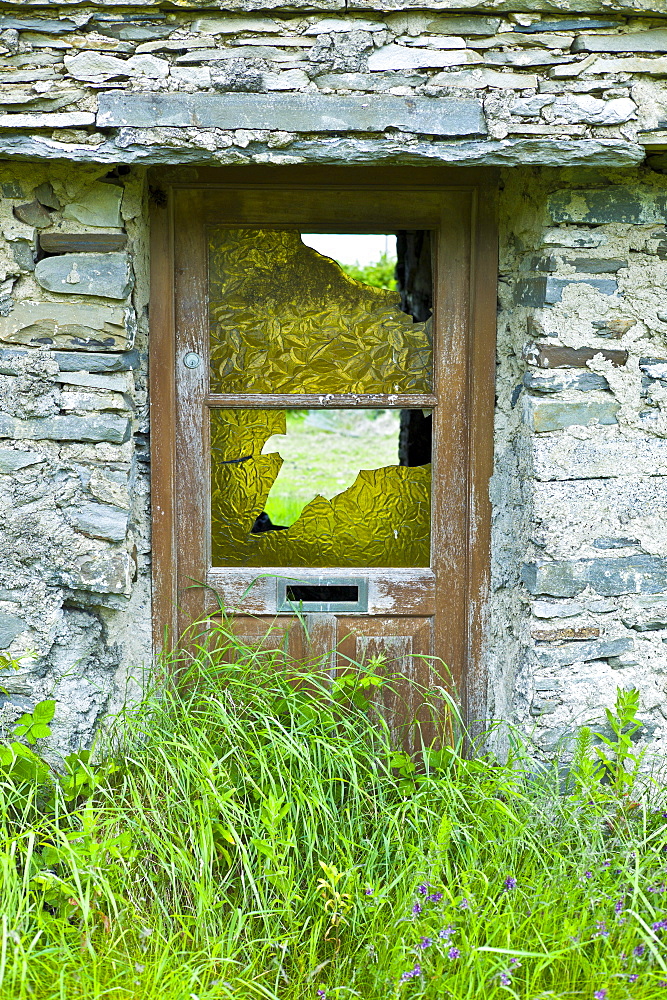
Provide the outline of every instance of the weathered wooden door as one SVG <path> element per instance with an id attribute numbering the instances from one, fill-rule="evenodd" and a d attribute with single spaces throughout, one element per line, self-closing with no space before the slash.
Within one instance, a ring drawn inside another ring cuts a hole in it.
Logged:
<path id="1" fill-rule="evenodd" d="M 156 637 L 168 622 L 179 630 L 223 604 L 234 615 L 238 634 L 258 642 L 269 629 L 296 654 L 362 661 L 381 652 L 389 667 L 428 685 L 439 672 L 436 656 L 446 663 L 470 716 L 482 712 L 481 629 L 488 570 L 488 499 L 493 413 L 495 277 L 492 177 L 384 170 L 382 177 L 358 170 L 327 173 L 270 170 L 265 173 L 198 171 L 162 175 L 153 221 L 151 327 L 151 396 Z M 294 411 L 347 413 L 361 410 L 432 413 L 431 461 L 366 469 L 339 496 L 314 498 L 286 530 L 275 530 L 264 509 L 282 462 L 268 438 L 283 433 Z M 301 242 L 301 232 L 388 233 L 407 230 L 428 232 L 432 249 L 433 317 L 420 323 L 401 311 L 395 294 L 355 283 L 334 263 Z"/>

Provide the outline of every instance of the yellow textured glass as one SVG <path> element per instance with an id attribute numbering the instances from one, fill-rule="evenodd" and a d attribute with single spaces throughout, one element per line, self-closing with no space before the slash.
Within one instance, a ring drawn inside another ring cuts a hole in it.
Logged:
<path id="1" fill-rule="evenodd" d="M 210 385 L 212 393 L 426 393 L 432 391 L 432 351 L 428 323 L 416 323 L 400 309 L 398 292 L 367 286 L 347 276 L 335 262 L 303 244 L 297 231 L 235 230 L 213 228 L 209 240 Z"/>
<path id="2" fill-rule="evenodd" d="M 252 534 L 254 523 L 265 508 L 267 497 L 283 461 L 278 453 L 261 455 L 265 442 L 274 434 L 286 433 L 285 410 L 218 409 L 211 411 L 211 503 L 213 564 L 221 566 L 324 567 L 405 567 L 429 565 L 431 465 L 410 468 L 397 465 L 360 471 L 353 485 L 330 500 L 316 495 L 289 529 Z"/>

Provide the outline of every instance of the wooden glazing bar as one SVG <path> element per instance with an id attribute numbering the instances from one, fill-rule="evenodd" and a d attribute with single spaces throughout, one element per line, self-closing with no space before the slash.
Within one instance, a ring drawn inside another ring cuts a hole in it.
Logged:
<path id="1" fill-rule="evenodd" d="M 281 408 L 312 409 L 354 408 L 432 409 L 438 404 L 438 397 L 432 394 L 270 394 L 209 394 L 204 402 L 211 408 Z"/>

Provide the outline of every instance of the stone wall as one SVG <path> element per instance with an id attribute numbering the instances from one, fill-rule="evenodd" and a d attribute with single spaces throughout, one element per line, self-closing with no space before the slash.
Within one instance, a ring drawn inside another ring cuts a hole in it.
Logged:
<path id="1" fill-rule="evenodd" d="M 3 672 L 1 721 L 6 723 L 43 696 L 59 700 L 53 739 L 60 747 L 75 748 L 88 741 L 102 713 L 135 689 L 144 665 L 150 662 L 150 626 L 146 359 L 147 337 L 146 215 L 143 182 L 118 169 L 7 164 L 0 166 L 0 493 L 0 650 L 20 660 L 20 669 Z M 62 252 L 76 246 L 87 247 L 83 252 Z"/>
<path id="2" fill-rule="evenodd" d="M 5 720 L 48 694 L 60 699 L 55 740 L 63 747 L 86 742 L 105 711 L 119 703 L 150 660 L 147 372 L 147 166 L 159 164 L 456 164 L 501 166 L 501 256 L 492 597 L 489 609 L 490 714 L 534 728 L 545 748 L 613 700 L 616 684 L 641 686 L 646 736 L 663 739 L 667 661 L 667 311 L 667 8 L 659 2 L 498 1 L 481 12 L 443 0 L 419 9 L 395 2 L 315 0 L 302 10 L 251 0 L 214 11 L 191 0 L 166 13 L 146 2 L 133 11 L 101 0 L 86 7 L 5 6 L 0 17 L 0 617 L 0 649 L 22 658 L 21 670 L 3 674 Z"/>
<path id="3" fill-rule="evenodd" d="M 601 706 L 613 704 L 616 686 L 641 688 L 644 737 L 653 737 L 662 750 L 667 732 L 667 388 L 667 177 L 649 170 L 602 172 L 543 169 L 538 171 L 506 171 L 502 198 L 500 301 L 498 332 L 498 403 L 496 421 L 496 469 L 491 486 L 494 514 L 492 626 L 489 643 L 491 715 L 516 719 L 548 749 L 583 721 L 600 720 Z"/>

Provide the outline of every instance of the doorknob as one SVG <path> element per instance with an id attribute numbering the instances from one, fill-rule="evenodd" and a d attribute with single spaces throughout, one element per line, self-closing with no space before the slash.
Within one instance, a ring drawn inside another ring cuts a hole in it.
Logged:
<path id="1" fill-rule="evenodd" d="M 186 368 L 191 369 L 195 369 L 200 366 L 202 360 L 199 354 L 193 352 L 189 352 L 184 355 L 183 362 Z"/>

